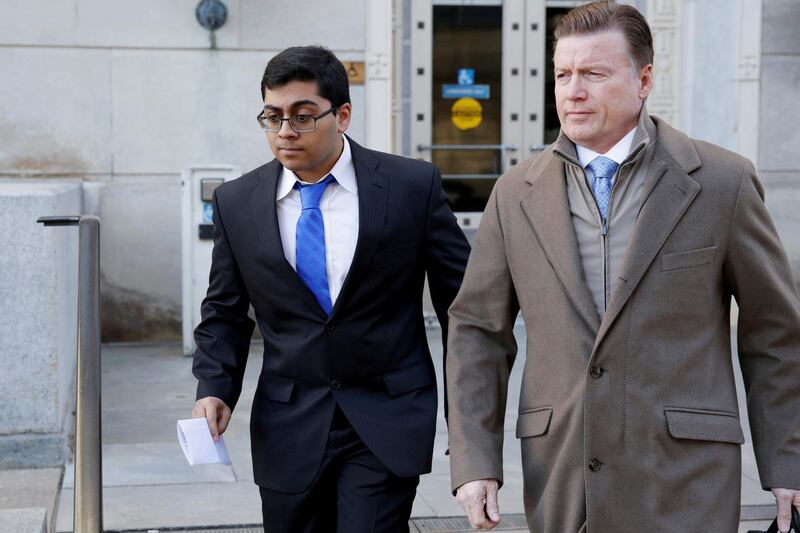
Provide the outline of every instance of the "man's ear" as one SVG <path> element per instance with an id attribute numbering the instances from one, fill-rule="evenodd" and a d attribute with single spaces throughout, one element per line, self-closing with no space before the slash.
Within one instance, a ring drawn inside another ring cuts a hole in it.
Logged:
<path id="1" fill-rule="evenodd" d="M 646 100 L 652 90 L 654 82 L 653 77 L 653 68 L 652 64 L 649 64 L 639 70 L 637 75 L 640 83 L 639 96 L 642 101 Z"/>
<path id="2" fill-rule="evenodd" d="M 346 103 L 341 105 L 338 109 L 336 113 L 337 123 L 337 128 L 340 133 L 344 133 L 349 126 L 352 114 L 352 107 L 350 103 Z"/>

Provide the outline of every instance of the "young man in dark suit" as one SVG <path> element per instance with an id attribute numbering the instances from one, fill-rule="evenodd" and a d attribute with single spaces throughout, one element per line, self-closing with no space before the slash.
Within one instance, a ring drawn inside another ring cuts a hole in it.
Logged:
<path id="1" fill-rule="evenodd" d="M 214 192 L 214 247 L 208 293 L 202 305 L 202 320 L 195 332 L 197 347 L 192 371 L 199 381 L 193 416 L 207 418 L 214 438 L 224 432 L 239 395 L 254 323 L 246 316 L 251 303 L 264 341 L 264 357 L 251 415 L 251 443 L 255 480 L 261 492 L 266 532 L 406 532 L 419 475 L 430 471 L 437 407 L 436 382 L 422 315 L 422 295 L 426 274 L 436 312 L 446 339 L 447 311 L 461 284 L 469 247 L 446 201 L 438 170 L 430 164 L 365 149 L 344 135 L 352 116 L 346 69 L 329 50 L 319 47 L 294 47 L 281 52 L 268 63 L 261 85 L 264 107 L 258 118 L 276 159 L 220 187 Z"/>

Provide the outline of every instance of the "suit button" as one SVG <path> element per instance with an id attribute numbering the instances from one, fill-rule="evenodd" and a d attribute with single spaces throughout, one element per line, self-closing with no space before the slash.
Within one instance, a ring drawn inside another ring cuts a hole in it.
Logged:
<path id="1" fill-rule="evenodd" d="M 330 383 L 331 388 L 334 390 L 340 390 L 341 386 L 341 383 L 337 380 L 332 380 Z"/>
<path id="2" fill-rule="evenodd" d="M 334 323 L 330 323 L 326 325 L 326 330 L 329 331 L 334 331 L 336 328 L 336 324 Z"/>
<path id="3" fill-rule="evenodd" d="M 603 373 L 603 369 L 595 366 L 590 368 L 590 374 L 593 378 L 597 378 L 601 377 Z"/>
<path id="4" fill-rule="evenodd" d="M 589 469 L 593 472 L 598 472 L 603 464 L 597 459 L 593 459 L 588 463 Z"/>

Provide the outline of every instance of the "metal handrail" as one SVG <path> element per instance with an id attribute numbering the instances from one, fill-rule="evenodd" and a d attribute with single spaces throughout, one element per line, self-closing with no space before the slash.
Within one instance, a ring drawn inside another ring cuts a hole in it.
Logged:
<path id="1" fill-rule="evenodd" d="M 462 145 L 454 144 L 437 144 L 427 145 L 419 144 L 417 147 L 418 151 L 454 150 L 489 150 L 512 151 L 518 151 L 518 146 L 514 144 L 466 144 Z"/>
<path id="2" fill-rule="evenodd" d="M 73 527 L 74 533 L 103 533 L 102 504 L 102 449 L 101 426 L 101 364 L 99 254 L 99 236 L 100 218 L 93 216 L 61 216 L 57 217 L 41 217 L 36 221 L 47 226 L 79 226 L 79 263 L 78 342 L 76 402 L 75 481 Z"/>

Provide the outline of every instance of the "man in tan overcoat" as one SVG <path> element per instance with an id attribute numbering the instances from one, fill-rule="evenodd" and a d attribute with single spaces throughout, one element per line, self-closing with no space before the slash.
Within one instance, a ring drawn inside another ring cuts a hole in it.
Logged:
<path id="1" fill-rule="evenodd" d="M 513 168 L 499 179 L 486 207 L 461 289 L 450 310 L 447 372 L 452 485 L 473 526 L 490 530 L 500 521 L 497 491 L 502 482 L 503 426 L 509 376 L 517 349 L 512 330 L 520 310 L 527 330 L 526 355 L 516 432 L 521 441 L 526 518 L 532 533 L 587 533 L 737 531 L 739 519 L 742 432 L 739 417 L 730 342 L 731 297 L 738 301 L 738 352 L 747 391 L 749 418 L 761 482 L 776 495 L 780 531 L 788 531 L 791 505 L 800 506 L 800 305 L 788 261 L 763 201 L 763 190 L 750 161 L 708 143 L 693 140 L 646 112 L 644 103 L 653 85 L 653 41 L 646 20 L 632 7 L 599 1 L 572 10 L 556 28 L 555 93 L 562 134 L 545 152 Z"/>

